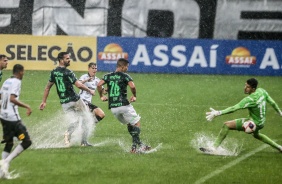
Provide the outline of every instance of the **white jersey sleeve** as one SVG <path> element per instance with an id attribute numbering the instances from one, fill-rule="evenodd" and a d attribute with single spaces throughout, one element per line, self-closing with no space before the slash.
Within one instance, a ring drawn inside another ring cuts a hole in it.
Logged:
<path id="1" fill-rule="evenodd" d="M 16 78 L 8 78 L 3 84 L 1 90 L 1 97 L 2 101 L 1 106 L 1 111 L 0 115 L 2 119 L 9 121 L 17 121 L 21 119 L 19 115 L 18 106 L 11 102 L 10 101 L 10 97 L 11 95 L 15 95 L 17 100 L 18 99 L 19 99 L 21 88 L 21 80 L 20 80 Z"/>
<path id="2" fill-rule="evenodd" d="M 85 85 L 90 89 L 96 91 L 97 87 L 97 83 L 98 84 L 100 80 L 99 78 L 95 76 L 95 78 L 90 81 L 85 82 L 84 85 Z M 87 101 L 91 103 L 92 99 L 92 95 L 88 92 L 83 90 L 81 90 L 80 89 L 79 94 L 81 98 L 82 99 Z M 82 75 L 79 79 L 81 81 L 88 79 L 90 76 L 87 74 Z"/>

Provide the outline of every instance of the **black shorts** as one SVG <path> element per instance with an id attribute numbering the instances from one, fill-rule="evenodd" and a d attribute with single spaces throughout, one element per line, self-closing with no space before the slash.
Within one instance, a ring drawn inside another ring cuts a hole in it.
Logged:
<path id="1" fill-rule="evenodd" d="M 23 124 L 21 120 L 17 121 L 7 121 L 3 119 L 0 118 L 3 129 L 3 141 L 0 143 L 11 142 L 13 141 L 13 137 L 17 137 L 18 139 L 22 141 L 23 140 L 30 140 L 30 137 L 25 126 Z"/>
<path id="2" fill-rule="evenodd" d="M 83 100 L 85 103 L 89 108 L 91 112 L 95 109 L 99 107 L 85 100 Z"/>

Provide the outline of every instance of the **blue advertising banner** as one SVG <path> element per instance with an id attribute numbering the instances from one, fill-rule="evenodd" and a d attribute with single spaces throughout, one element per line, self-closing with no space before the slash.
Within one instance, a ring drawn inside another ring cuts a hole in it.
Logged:
<path id="1" fill-rule="evenodd" d="M 130 63 L 129 72 L 150 73 L 168 73 L 191 74 L 218 74 L 241 75 L 254 75 L 277 76 L 282 76 L 282 41 L 257 41 L 235 40 L 209 40 L 193 39 L 153 38 L 136 38 L 114 37 L 98 37 L 97 44 L 97 64 L 100 71 L 114 71 L 116 66 L 116 62 L 118 58 L 124 58 L 128 59 Z"/>

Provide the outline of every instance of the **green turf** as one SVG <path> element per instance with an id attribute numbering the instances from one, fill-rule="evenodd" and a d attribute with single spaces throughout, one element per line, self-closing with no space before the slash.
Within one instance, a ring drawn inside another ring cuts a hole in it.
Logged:
<path id="1" fill-rule="evenodd" d="M 243 92 L 244 83 L 250 76 L 193 75 L 141 74 L 131 73 L 137 88 L 137 101 L 133 104 L 136 110 L 141 116 L 142 131 L 141 138 L 154 147 L 162 142 L 162 147 L 156 152 L 150 154 L 136 155 L 125 152 L 116 142 L 121 139 L 129 149 L 131 142 L 131 138 L 127 132 L 127 128 L 118 122 L 107 108 L 107 103 L 99 101 L 98 95 L 94 97 L 94 102 L 105 111 L 106 117 L 97 125 L 94 135 L 90 137 L 90 142 L 97 143 L 107 140 L 113 141 L 102 146 L 92 147 L 82 147 L 76 146 L 69 148 L 28 149 L 12 162 L 10 169 L 21 175 L 17 179 L 0 181 L 2 183 L 41 184 L 39 183 L 65 184 L 113 184 L 138 183 L 142 184 L 157 183 L 173 183 L 177 184 L 201 182 L 208 183 L 282 183 L 281 164 L 282 154 L 269 147 L 257 152 L 248 158 L 247 155 L 263 145 L 251 136 L 241 132 L 231 131 L 226 140 L 232 145 L 233 140 L 243 146 L 238 156 L 211 156 L 200 153 L 191 142 L 196 139 L 198 134 L 203 134 L 213 136 L 217 135 L 224 121 L 247 116 L 247 111 L 243 110 L 216 118 L 211 124 L 205 120 L 205 112 L 211 107 L 219 110 L 235 104 L 245 96 Z M 26 71 L 22 85 L 21 100 L 31 105 L 33 112 L 30 117 L 26 117 L 24 108 L 20 110 L 22 119 L 28 128 L 48 124 L 54 114 L 63 113 L 53 86 L 47 102 L 47 108 L 43 111 L 38 110 L 49 75 L 49 71 Z M 278 116 L 268 104 L 267 120 L 266 127 L 261 131 L 282 145 L 282 118 Z M 282 108 L 281 90 L 282 88 L 281 77 L 266 77 L 258 76 L 259 85 L 267 90 Z M 3 80 L 9 76 L 12 71 L 4 71 Z M 97 77 L 101 77 L 106 72 L 99 72 Z M 84 73 L 75 71 L 77 77 Z M 208 174 L 212 176 L 205 179 Z"/>

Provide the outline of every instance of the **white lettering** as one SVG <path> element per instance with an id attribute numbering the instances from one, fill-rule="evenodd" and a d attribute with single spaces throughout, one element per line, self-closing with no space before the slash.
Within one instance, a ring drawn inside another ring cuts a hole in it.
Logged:
<path id="1" fill-rule="evenodd" d="M 184 52 L 186 51 L 186 47 L 183 45 L 176 45 L 176 46 L 172 48 L 172 56 L 178 60 L 174 60 L 174 59 L 172 60 L 170 65 L 176 67 L 183 67 L 186 63 L 187 61 L 185 60 L 187 60 L 184 54 L 180 52 Z"/>
<path id="2" fill-rule="evenodd" d="M 144 65 L 149 66 L 151 65 L 150 59 L 146 48 L 146 45 L 142 44 L 139 44 L 137 48 L 137 50 L 132 61 L 131 65 L 138 65 L 138 63 L 144 63 Z"/>
<path id="3" fill-rule="evenodd" d="M 269 66 L 273 68 L 274 69 L 279 69 L 279 65 L 275 52 L 273 48 L 267 48 L 262 61 L 260 67 L 260 69 L 264 69 Z"/>
<path id="4" fill-rule="evenodd" d="M 210 51 L 210 67 L 212 68 L 216 68 L 217 53 L 217 50 L 215 49 L 217 49 L 219 45 L 213 45 L 209 48 L 211 48 Z"/>
<path id="5" fill-rule="evenodd" d="M 159 45 L 155 47 L 154 50 L 154 55 L 159 58 L 162 60 L 160 60 L 154 59 L 152 64 L 156 66 L 164 66 L 168 64 L 169 60 L 168 55 L 161 51 L 168 51 L 168 49 L 167 45 Z"/>
<path id="6" fill-rule="evenodd" d="M 203 50 L 201 46 L 196 46 L 195 45 L 194 50 L 188 64 L 188 67 L 192 67 L 196 65 L 194 64 L 200 64 L 201 67 L 206 67 L 208 66 Z"/>

